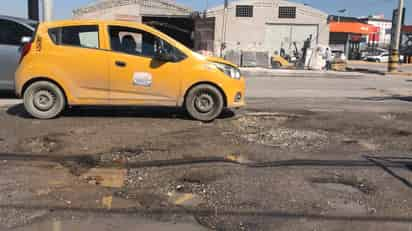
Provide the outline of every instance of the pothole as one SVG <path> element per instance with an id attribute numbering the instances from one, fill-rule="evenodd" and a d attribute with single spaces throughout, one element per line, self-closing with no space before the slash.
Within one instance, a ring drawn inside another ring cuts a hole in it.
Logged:
<path id="1" fill-rule="evenodd" d="M 52 153 L 58 151 L 62 146 L 63 141 L 62 140 L 58 138 L 64 135 L 61 134 L 52 134 L 44 136 L 29 138 L 24 140 L 20 145 L 20 149 L 23 151 L 33 153 Z"/>
<path id="2" fill-rule="evenodd" d="M 240 137 L 249 142 L 285 149 L 307 149 L 316 150 L 320 149 L 329 143 L 329 137 L 327 132 L 320 130 L 308 130 L 283 127 L 285 123 L 303 116 L 302 115 L 279 113 L 257 112 L 255 113 L 250 113 L 245 116 L 238 119 L 236 124 L 240 131 Z"/>
<path id="3" fill-rule="evenodd" d="M 395 120 L 397 119 L 397 115 L 395 114 L 383 114 L 385 115 L 381 115 L 381 117 L 382 119 L 390 121 Z"/>
<path id="4" fill-rule="evenodd" d="M 215 181 L 221 177 L 221 175 L 217 173 L 206 170 L 202 170 L 198 169 L 200 170 L 194 170 L 187 172 L 184 173 L 178 180 L 178 182 L 182 183 L 197 184 L 207 184 L 212 182 Z"/>
<path id="5" fill-rule="evenodd" d="M 367 195 L 372 194 L 376 191 L 376 186 L 370 183 L 365 180 L 359 180 L 355 177 L 351 177 L 347 178 L 338 177 L 336 178 L 314 178 L 310 180 L 316 186 L 329 191 L 335 191 L 345 193 L 358 193 L 360 192 Z"/>
<path id="6" fill-rule="evenodd" d="M 266 145 L 282 148 L 294 148 L 305 149 L 309 148 L 314 149 L 319 149 L 329 143 L 328 135 L 325 132 L 319 131 L 302 130 L 286 128 L 273 128 L 268 130 L 262 130 L 253 132 L 249 132 L 241 136 L 250 142 Z"/>
<path id="7" fill-rule="evenodd" d="M 139 156 L 143 154 L 145 152 L 143 148 L 137 147 L 139 148 L 115 148 L 110 151 L 110 152 L 100 155 L 100 161 L 103 163 L 117 163 L 121 164 L 129 162 L 135 159 Z"/>
<path id="8" fill-rule="evenodd" d="M 366 214 L 368 213 L 368 209 L 365 205 L 358 202 L 342 199 L 335 199 L 328 201 L 328 205 L 329 209 L 328 214 L 331 215 L 341 215 L 343 214 L 348 215 L 346 214 L 355 215 L 361 215 Z"/>
<path id="9" fill-rule="evenodd" d="M 165 207 L 170 205 L 168 201 L 168 196 L 166 195 L 160 195 L 154 192 L 153 193 L 143 192 L 139 192 L 123 190 L 124 191 L 119 191 L 115 193 L 115 196 L 129 200 L 132 200 L 136 201 L 142 206 L 146 208 L 150 208 L 151 207 L 156 208 L 161 207 Z"/>

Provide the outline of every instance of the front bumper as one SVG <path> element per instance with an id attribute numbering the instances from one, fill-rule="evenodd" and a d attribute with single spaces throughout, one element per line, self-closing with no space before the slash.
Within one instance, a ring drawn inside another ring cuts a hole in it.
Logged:
<path id="1" fill-rule="evenodd" d="M 243 77 L 239 80 L 234 80 L 234 83 L 230 84 L 233 85 L 228 89 L 226 93 L 227 99 L 227 108 L 240 108 L 245 106 L 246 105 L 245 100 L 245 80 Z"/>

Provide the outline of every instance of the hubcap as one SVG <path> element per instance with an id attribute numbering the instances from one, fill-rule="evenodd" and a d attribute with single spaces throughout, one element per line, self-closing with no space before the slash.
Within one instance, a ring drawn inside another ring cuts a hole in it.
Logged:
<path id="1" fill-rule="evenodd" d="M 54 106 L 55 102 L 55 96 L 52 92 L 45 90 L 40 90 L 34 94 L 34 105 L 38 110 L 45 111 L 49 110 Z"/>
<path id="2" fill-rule="evenodd" d="M 196 109 L 200 112 L 205 113 L 210 112 L 214 107 L 214 102 L 213 97 L 208 94 L 204 93 L 196 97 L 195 102 Z"/>

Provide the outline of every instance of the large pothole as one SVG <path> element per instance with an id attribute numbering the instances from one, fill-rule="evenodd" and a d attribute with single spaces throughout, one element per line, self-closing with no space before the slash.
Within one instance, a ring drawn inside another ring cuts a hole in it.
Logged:
<path id="1" fill-rule="evenodd" d="M 239 118 L 236 122 L 237 127 L 240 132 L 240 136 L 248 142 L 260 144 L 284 149 L 313 150 L 319 150 L 329 143 L 329 137 L 327 132 L 320 130 L 310 130 L 291 128 L 285 127 L 285 124 L 303 116 L 300 115 L 292 114 L 260 112 L 258 113 L 247 114 L 243 117 Z"/>

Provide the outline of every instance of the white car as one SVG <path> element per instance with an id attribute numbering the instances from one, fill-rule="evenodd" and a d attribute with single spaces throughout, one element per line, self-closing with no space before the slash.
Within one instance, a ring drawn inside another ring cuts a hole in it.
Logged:
<path id="1" fill-rule="evenodd" d="M 3 90 L 7 91 L 14 90 L 14 74 L 17 68 L 19 62 L 20 54 L 20 49 L 22 45 L 22 38 L 30 39 L 37 25 L 37 22 L 25 19 L 6 16 L 0 15 L 0 90 L 3 91 Z"/>
<path id="2" fill-rule="evenodd" d="M 366 57 L 366 61 L 375 62 L 388 62 L 389 60 L 389 53 L 385 53 L 387 52 L 376 55 L 370 55 Z"/>
<path id="3" fill-rule="evenodd" d="M 366 57 L 365 59 L 366 61 L 377 62 L 389 62 L 389 55 L 391 55 L 387 52 L 383 52 L 385 53 L 382 53 L 378 55 L 371 55 Z M 404 56 L 402 55 L 400 55 L 400 62 L 403 62 L 404 58 Z"/>

